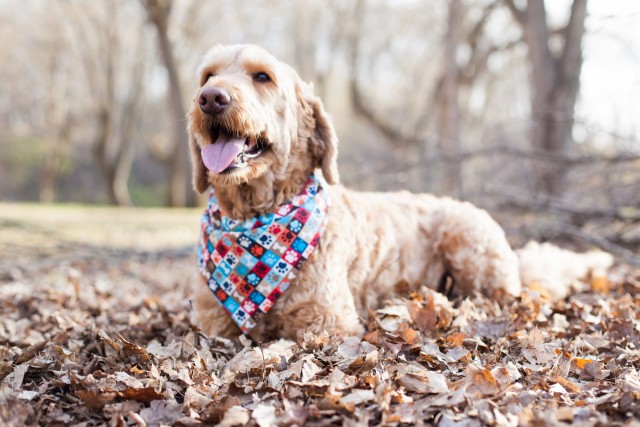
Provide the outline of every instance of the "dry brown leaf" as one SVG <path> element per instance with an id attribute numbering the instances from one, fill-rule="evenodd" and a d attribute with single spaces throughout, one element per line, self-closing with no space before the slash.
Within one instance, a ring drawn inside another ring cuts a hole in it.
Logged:
<path id="1" fill-rule="evenodd" d="M 466 336 L 464 333 L 459 332 L 457 333 L 453 333 L 447 336 L 446 339 L 447 342 L 450 347 L 461 346 L 462 346 L 463 343 Z"/>
<path id="2" fill-rule="evenodd" d="M 430 337 L 435 331 L 436 325 L 438 321 L 433 298 L 429 295 L 425 299 L 422 304 L 416 301 L 411 301 L 407 303 L 411 318 L 421 332 Z"/>
<path id="3" fill-rule="evenodd" d="M 100 392 L 92 390 L 87 390 L 81 389 L 75 391 L 76 396 L 81 399 L 86 406 L 91 409 L 102 409 L 106 404 L 111 402 L 119 395 L 115 392 Z"/>
<path id="4" fill-rule="evenodd" d="M 581 389 L 579 385 L 567 379 L 562 377 L 558 377 L 557 379 L 556 377 L 556 382 L 562 385 L 563 387 L 571 392 L 576 393 L 580 393 Z"/>
<path id="5" fill-rule="evenodd" d="M 13 367 L 11 363 L 4 362 L 0 362 L 0 381 L 1 381 L 7 376 L 11 373 L 13 372 Z"/>
<path id="6" fill-rule="evenodd" d="M 144 362 L 150 362 L 150 357 L 145 349 L 135 344 L 130 342 L 125 339 L 119 334 L 117 334 L 117 338 L 124 343 L 121 352 L 122 355 L 127 358 L 133 363 Z"/>
<path id="7" fill-rule="evenodd" d="M 219 401 L 214 401 L 209 404 L 204 410 L 200 416 L 201 421 L 206 424 L 216 424 L 220 423 L 226 413 L 230 408 L 235 407 L 240 407 L 241 402 L 237 397 L 233 396 L 226 396 Z"/>
<path id="8" fill-rule="evenodd" d="M 572 362 L 576 369 L 581 370 L 585 368 L 587 364 L 594 362 L 594 360 L 593 359 L 581 358 L 577 357 L 572 359 Z"/>
<path id="9" fill-rule="evenodd" d="M 36 354 L 42 351 L 47 346 L 48 341 L 43 341 L 28 347 L 20 356 L 16 357 L 13 363 L 16 365 L 26 362 L 34 358 Z"/>
<path id="10" fill-rule="evenodd" d="M 106 343 L 116 351 L 119 352 L 122 348 L 122 346 L 109 337 L 107 333 L 103 330 L 101 328 L 98 332 L 98 336 L 102 338 Z"/>
<path id="11" fill-rule="evenodd" d="M 154 400 L 161 400 L 165 397 L 164 393 L 158 392 L 154 388 L 150 387 L 146 387 L 142 388 L 128 388 L 118 394 L 120 395 L 118 396 L 128 399 L 134 400 L 143 403 L 149 403 Z"/>
<path id="12" fill-rule="evenodd" d="M 469 384 L 468 389 L 476 391 L 483 395 L 494 395 L 500 391 L 500 387 L 497 381 L 491 372 L 485 368 L 477 368 L 471 367 L 467 374 L 467 380 Z"/>
<path id="13" fill-rule="evenodd" d="M 580 373 L 581 377 L 583 376 L 587 378 L 592 378 L 596 380 L 603 380 L 609 376 L 609 370 L 602 369 L 602 365 L 597 361 L 593 361 L 584 365 L 584 369 Z"/>
<path id="14" fill-rule="evenodd" d="M 316 403 L 317 408 L 321 410 L 332 410 L 341 412 L 354 413 L 356 405 L 351 402 L 343 402 L 340 395 L 336 395 L 330 394 L 326 394 L 323 398 Z"/>
<path id="15" fill-rule="evenodd" d="M 366 372 L 374 368 L 378 363 L 379 359 L 379 355 L 377 350 L 373 350 L 365 355 L 361 355 L 357 357 L 349 365 L 344 371 L 345 373 L 350 374 L 361 372 Z"/>
<path id="16" fill-rule="evenodd" d="M 408 344 L 411 345 L 415 344 L 420 341 L 420 333 L 417 331 L 413 329 L 409 328 L 402 330 L 399 334 L 404 341 Z"/>
<path id="17" fill-rule="evenodd" d="M 611 284 L 607 276 L 603 275 L 596 275 L 591 278 L 591 289 L 595 292 L 605 294 L 609 293 L 611 289 Z"/>

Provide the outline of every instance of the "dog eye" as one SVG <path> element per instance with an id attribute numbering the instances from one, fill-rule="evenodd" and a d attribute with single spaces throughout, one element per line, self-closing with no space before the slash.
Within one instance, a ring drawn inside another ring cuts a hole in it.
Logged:
<path id="1" fill-rule="evenodd" d="M 253 75 L 254 80 L 258 82 L 263 83 L 271 81 L 271 78 L 264 72 L 259 72 Z"/>

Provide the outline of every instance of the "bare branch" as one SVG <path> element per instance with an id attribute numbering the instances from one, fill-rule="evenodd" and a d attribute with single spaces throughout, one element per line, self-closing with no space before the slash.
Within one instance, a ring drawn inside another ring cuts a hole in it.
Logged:
<path id="1" fill-rule="evenodd" d="M 392 142 L 402 144 L 409 144 L 411 141 L 403 135 L 401 131 L 389 123 L 384 122 L 367 104 L 357 82 L 357 72 L 360 55 L 360 39 L 362 31 L 359 24 L 352 26 L 349 36 L 350 61 L 350 77 L 349 88 L 354 111 L 361 116 L 368 120 L 370 124 Z M 353 13 L 355 17 L 354 22 L 360 23 L 365 12 L 365 2 L 362 0 L 358 0 L 355 5 Z"/>
<path id="2" fill-rule="evenodd" d="M 505 5 L 506 5 L 511 12 L 514 17 L 520 24 L 524 25 L 524 24 L 526 20 L 526 15 L 524 11 L 518 8 L 515 4 L 513 0 L 504 0 Z"/>
<path id="3" fill-rule="evenodd" d="M 582 56 L 581 45 L 585 29 L 585 22 L 587 10 L 587 0 L 574 0 L 572 5 L 570 17 L 566 27 L 562 30 L 565 35 L 565 42 L 558 69 L 562 76 L 568 76 L 580 69 L 580 64 Z"/>

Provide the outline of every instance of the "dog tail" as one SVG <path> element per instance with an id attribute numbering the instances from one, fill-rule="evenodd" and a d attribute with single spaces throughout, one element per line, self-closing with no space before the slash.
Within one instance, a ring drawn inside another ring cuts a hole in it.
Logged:
<path id="1" fill-rule="evenodd" d="M 599 250 L 590 251 L 585 253 L 578 253 L 563 249 L 549 243 L 539 243 L 532 240 L 522 248 L 516 251 L 520 262 L 519 272 L 523 287 L 538 290 L 547 294 L 553 300 L 565 298 L 572 290 L 580 290 L 587 283 L 596 283 L 597 280 L 606 278 L 607 272 L 614 262 L 613 255 Z"/>

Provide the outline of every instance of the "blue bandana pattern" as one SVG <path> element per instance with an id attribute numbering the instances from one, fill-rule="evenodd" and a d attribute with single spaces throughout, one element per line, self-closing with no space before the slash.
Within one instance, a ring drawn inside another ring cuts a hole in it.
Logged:
<path id="1" fill-rule="evenodd" d="M 254 217 L 243 221 L 231 219 L 223 214 L 212 190 L 210 196 L 208 206 L 201 220 L 201 235 L 197 253 L 199 268 L 215 297 L 245 334 L 250 332 L 275 303 L 281 294 L 288 289 L 297 272 L 314 250 L 326 226 L 327 219 L 328 199 L 319 179 L 312 174 L 300 194 L 293 197 L 291 201 L 279 206 L 277 212 Z"/>

